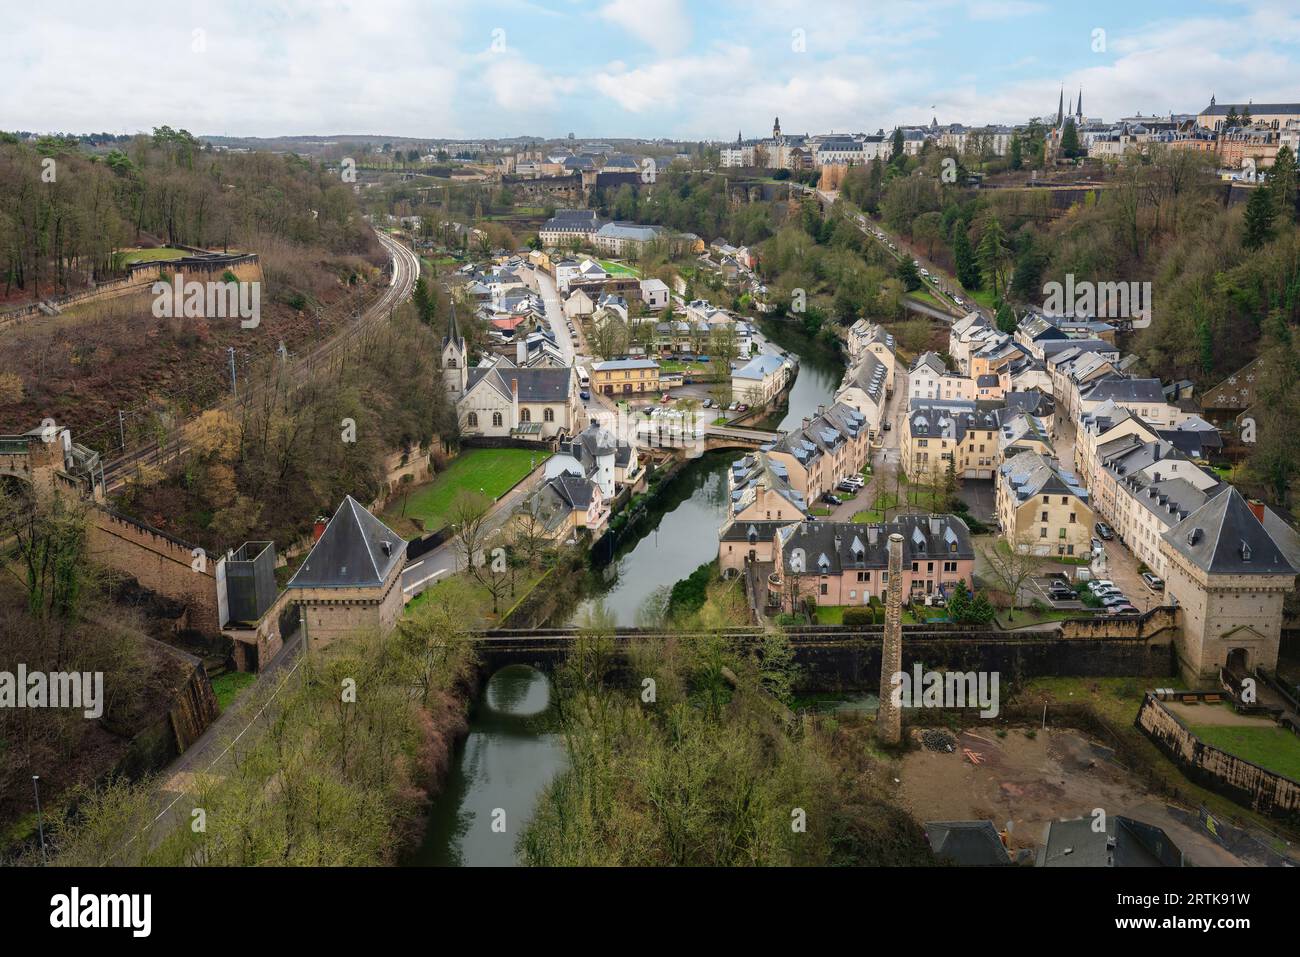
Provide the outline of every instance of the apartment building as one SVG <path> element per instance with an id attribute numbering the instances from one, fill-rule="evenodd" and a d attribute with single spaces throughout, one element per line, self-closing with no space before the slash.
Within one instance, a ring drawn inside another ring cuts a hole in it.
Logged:
<path id="1" fill-rule="evenodd" d="M 948 371 L 941 357 L 932 350 L 917 357 L 909 371 L 908 386 L 908 395 L 910 403 L 919 400 L 972 401 L 976 398 L 975 380 L 969 377 L 958 375 Z M 997 375 L 993 374 L 992 379 L 997 383 Z"/>
<path id="2" fill-rule="evenodd" d="M 792 487 L 801 492 L 805 501 L 814 503 L 824 492 L 833 491 L 838 483 L 850 475 L 858 475 L 869 456 L 869 427 L 865 416 L 853 407 L 842 403 L 837 403 L 828 408 L 820 407 L 816 416 L 803 419 L 803 425 L 787 431 L 771 446 L 767 453 L 770 459 L 783 465 Z"/>
<path id="3" fill-rule="evenodd" d="M 1003 537 L 1016 550 L 1041 556 L 1082 556 L 1090 553 L 1093 519 L 1088 492 L 1073 473 L 1062 469 L 1056 459 L 1036 451 L 1023 451 L 1000 465 L 996 493 L 997 514 Z"/>
<path id="4" fill-rule="evenodd" d="M 957 478 L 993 478 L 998 460 L 999 430 L 997 412 L 978 410 L 973 402 L 952 402 L 930 401 L 909 407 L 906 427 L 901 438 L 901 460 L 909 480 L 920 483 L 934 482 L 949 469 L 950 462 Z"/>
<path id="5" fill-rule="evenodd" d="M 592 367 L 592 388 L 604 395 L 616 395 L 637 394 L 660 391 L 660 366 L 656 360 L 624 358 L 595 363 Z"/>

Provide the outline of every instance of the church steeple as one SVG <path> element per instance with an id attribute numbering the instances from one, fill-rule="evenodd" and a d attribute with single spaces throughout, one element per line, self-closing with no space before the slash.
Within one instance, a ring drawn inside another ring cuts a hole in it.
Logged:
<path id="1" fill-rule="evenodd" d="M 1078 98 L 1076 104 L 1076 118 L 1081 122 L 1083 118 L 1082 105 L 1082 91 L 1080 86 Z"/>
<path id="2" fill-rule="evenodd" d="M 1064 119 L 1064 110 L 1063 87 L 1061 87 L 1060 96 L 1058 106 L 1057 126 L 1058 128 L 1062 126 Z"/>
<path id="3" fill-rule="evenodd" d="M 779 140 L 781 137 L 781 133 L 779 120 L 779 116 L 774 118 L 773 137 L 774 140 Z"/>

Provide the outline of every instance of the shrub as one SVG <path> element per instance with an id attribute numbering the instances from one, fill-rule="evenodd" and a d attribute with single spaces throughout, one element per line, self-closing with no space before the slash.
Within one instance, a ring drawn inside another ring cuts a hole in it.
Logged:
<path id="1" fill-rule="evenodd" d="M 842 617 L 843 626 L 857 628 L 873 625 L 876 621 L 874 609 L 866 606 L 846 608 Z"/>

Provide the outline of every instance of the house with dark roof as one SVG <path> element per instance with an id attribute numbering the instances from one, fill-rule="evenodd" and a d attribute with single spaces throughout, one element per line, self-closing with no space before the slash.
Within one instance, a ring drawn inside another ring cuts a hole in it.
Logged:
<path id="1" fill-rule="evenodd" d="M 339 637 L 373 628 L 387 634 L 401 616 L 404 602 L 401 581 L 407 543 L 349 495 L 344 499 L 308 555 L 286 586 L 288 601 L 299 605 L 312 649 L 325 646 Z"/>
<path id="2" fill-rule="evenodd" d="M 1300 537 L 1288 522 L 1261 502 L 1248 501 L 1231 486 L 1185 516 L 1162 535 L 1161 551 L 1165 556 L 1166 597 L 1176 603 L 1179 624 L 1175 646 L 1181 671 L 1189 682 L 1214 682 L 1223 668 L 1249 673 L 1258 668 L 1275 670 L 1278 658 L 1284 597 L 1294 589 L 1298 570 L 1292 559 L 1300 552 Z"/>
<path id="3" fill-rule="evenodd" d="M 1005 540 L 1018 551 L 1037 555 L 1080 556 L 1089 554 L 1093 522 L 1093 512 L 1089 503 L 1089 493 L 1076 475 L 1062 468 L 1055 458 L 1033 451 L 1023 451 L 1000 465 L 996 492 L 997 514 Z"/>
<path id="4" fill-rule="evenodd" d="M 1054 820 L 1047 825 L 1037 861 L 1037 867 L 1185 867 L 1183 853 L 1161 828 L 1120 815 L 1108 815 L 1105 819 L 1105 829 L 1098 830 L 1092 817 Z"/>
<path id="5" fill-rule="evenodd" d="M 802 424 L 785 432 L 767 451 L 769 456 L 785 466 L 793 486 L 802 492 L 806 501 L 815 502 L 823 493 L 834 490 L 835 486 L 846 477 L 859 474 L 869 455 L 869 429 L 865 416 L 851 406 L 838 402 L 829 408 L 820 405 L 815 416 L 803 418 Z"/>
<path id="6" fill-rule="evenodd" d="M 909 479 L 916 482 L 928 482 L 951 469 L 958 478 L 992 478 L 999 458 L 999 423 L 997 412 L 978 409 L 974 402 L 923 401 L 920 405 L 915 399 L 910 406 L 901 441 L 902 464 Z"/>
<path id="7" fill-rule="evenodd" d="M 873 596 L 884 600 L 888 577 L 888 539 L 894 532 L 903 535 L 903 599 L 916 601 L 928 595 L 949 591 L 959 583 L 973 581 L 974 551 L 968 527 L 957 515 L 904 515 L 884 523 L 862 524 L 808 520 L 777 530 L 773 559 L 777 581 L 771 583 L 769 602 L 789 608 L 792 594 L 815 598 L 819 605 L 866 605 Z"/>
<path id="8" fill-rule="evenodd" d="M 610 512 L 609 503 L 598 484 L 585 476 L 563 471 L 544 480 L 521 507 L 518 521 L 540 522 L 543 535 L 554 540 L 565 540 L 583 528 L 596 535 L 606 526 Z"/>
<path id="9" fill-rule="evenodd" d="M 555 368 L 549 367 L 509 368 L 502 362 L 489 367 L 479 366 L 468 371 L 466 391 L 456 406 L 462 435 L 549 439 L 558 435 L 571 435 L 582 421 L 576 376 L 572 367 Z"/>
<path id="10" fill-rule="evenodd" d="M 1002 837 L 989 820 L 976 821 L 940 821 L 924 822 L 924 832 L 935 858 L 941 863 L 957 866 L 1008 866 L 1012 862 Z"/>

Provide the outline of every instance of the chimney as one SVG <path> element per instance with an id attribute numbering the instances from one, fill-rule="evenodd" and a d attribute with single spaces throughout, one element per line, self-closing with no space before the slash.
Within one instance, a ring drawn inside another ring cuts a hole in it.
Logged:
<path id="1" fill-rule="evenodd" d="M 932 516 L 929 520 L 930 535 L 937 536 L 941 534 L 942 526 L 942 520 L 936 516 Z"/>
<path id="2" fill-rule="evenodd" d="M 511 378 L 511 384 L 512 406 L 513 410 L 512 427 L 516 427 L 519 422 L 519 409 L 518 386 L 518 382 L 517 378 Z"/>
<path id="3" fill-rule="evenodd" d="M 313 545 L 320 540 L 326 529 L 328 524 L 328 518 L 322 516 L 316 519 L 313 527 L 312 540 Z"/>
<path id="4" fill-rule="evenodd" d="M 516 364 L 522 367 L 527 363 L 527 355 L 528 349 L 526 340 L 519 340 L 516 344 Z"/>
<path id="5" fill-rule="evenodd" d="M 1249 508 L 1259 522 L 1263 523 L 1265 515 L 1265 507 L 1263 501 L 1256 499 L 1250 499 L 1247 502 Z"/>
<path id="6" fill-rule="evenodd" d="M 903 536 L 896 532 L 890 535 L 888 546 L 888 579 L 885 604 L 886 610 L 882 648 L 880 686 L 880 702 L 877 714 L 876 735 L 882 744 L 897 745 L 901 742 L 901 718 L 900 703 L 895 701 L 892 691 L 895 685 L 893 677 L 902 671 L 901 644 L 902 565 Z"/>

